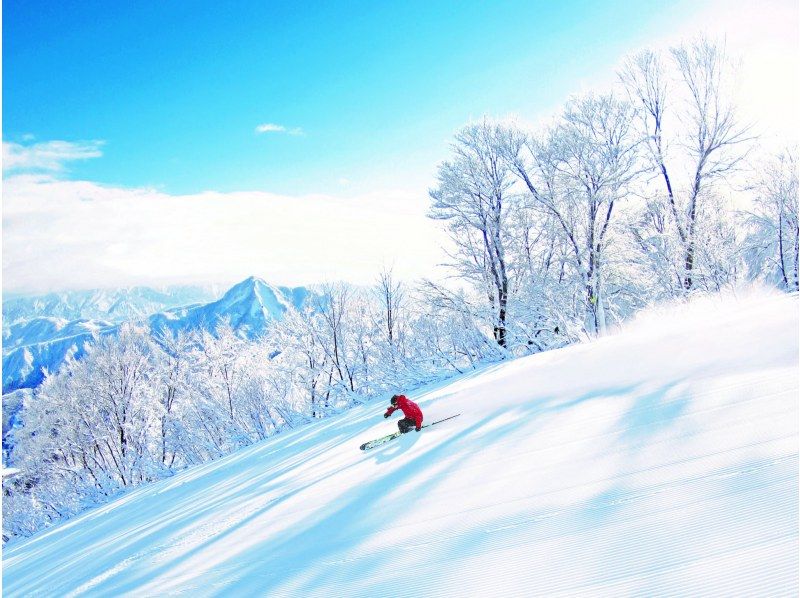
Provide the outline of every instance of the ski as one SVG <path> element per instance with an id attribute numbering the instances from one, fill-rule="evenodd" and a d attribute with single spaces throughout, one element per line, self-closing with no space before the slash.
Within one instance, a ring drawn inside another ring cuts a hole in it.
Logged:
<path id="1" fill-rule="evenodd" d="M 401 432 L 398 431 L 388 435 L 365 443 L 360 446 L 360 450 L 368 450 L 375 447 L 383 444 L 400 436 Z"/>
<path id="2" fill-rule="evenodd" d="M 368 450 L 397 438 L 403 434 L 398 431 L 388 435 L 365 443 L 360 446 L 360 450 Z M 426 428 L 459 416 L 461 414 L 457 414 L 452 416 L 423 425 L 422 428 Z"/>

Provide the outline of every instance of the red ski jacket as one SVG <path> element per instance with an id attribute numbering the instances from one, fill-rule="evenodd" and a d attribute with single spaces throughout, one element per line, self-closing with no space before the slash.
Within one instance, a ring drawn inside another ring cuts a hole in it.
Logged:
<path id="1" fill-rule="evenodd" d="M 417 427 L 422 427 L 423 416 L 422 412 L 417 404 L 407 398 L 403 395 L 399 395 L 396 406 L 390 406 L 385 415 L 390 415 L 396 410 L 400 409 L 406 417 L 414 420 Z"/>

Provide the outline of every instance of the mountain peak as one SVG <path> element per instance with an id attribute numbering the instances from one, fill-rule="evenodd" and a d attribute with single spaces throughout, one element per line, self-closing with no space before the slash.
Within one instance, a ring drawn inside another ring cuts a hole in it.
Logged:
<path id="1" fill-rule="evenodd" d="M 207 327 L 214 327 L 221 319 L 228 319 L 235 328 L 246 330 L 250 336 L 264 332 L 268 321 L 281 319 L 287 310 L 293 307 L 298 307 L 307 293 L 306 289 L 292 289 L 273 286 L 257 276 L 250 276 L 229 289 L 220 300 L 200 307 L 197 314 L 199 320 Z"/>
<path id="2" fill-rule="evenodd" d="M 262 279 L 254 276 L 251 276 L 236 284 L 227 291 L 220 300 L 219 303 L 227 305 L 244 301 L 251 301 L 255 299 L 265 291 L 274 293 L 273 287 Z"/>

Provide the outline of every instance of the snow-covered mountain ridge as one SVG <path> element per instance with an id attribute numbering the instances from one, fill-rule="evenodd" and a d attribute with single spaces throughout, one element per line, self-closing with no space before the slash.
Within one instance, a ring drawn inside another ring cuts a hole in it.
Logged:
<path id="1" fill-rule="evenodd" d="M 144 488 L 6 548 L 2 579 L 6 595 L 165 595 L 361 596 L 706 595 L 792 595 L 798 592 L 798 297 L 758 296 L 709 300 L 639 318 L 619 334 L 591 343 L 515 360 L 410 393 L 430 421 L 459 412 L 460 417 L 365 453 L 357 445 L 396 428 L 381 417 L 385 404 L 372 403 L 277 437 Z"/>
<path id="2" fill-rule="evenodd" d="M 43 371 L 56 372 L 68 357 L 80 358 L 98 335 L 115 334 L 123 323 L 113 320 L 94 320 L 80 319 L 72 321 L 52 315 L 19 321 L 3 329 L 3 394 L 22 388 L 32 388 L 40 384 L 44 376 Z M 146 325 L 153 334 L 169 331 L 205 329 L 210 331 L 223 320 L 229 320 L 232 326 L 250 336 L 262 333 L 271 319 L 281 318 L 289 306 L 300 307 L 310 291 L 302 287 L 297 288 L 275 287 L 255 277 L 251 277 L 229 289 L 219 300 L 173 308 L 130 320 Z M 121 313 L 113 307 L 119 303 L 119 299 L 105 313 L 98 302 L 90 308 L 84 303 L 81 308 L 85 312 L 113 315 Z M 54 314 L 69 310 L 69 304 L 52 307 Z M 100 301 L 108 301 L 108 295 L 101 293 Z M 150 296 L 140 288 L 139 295 Z"/>
<path id="3" fill-rule="evenodd" d="M 149 326 L 154 332 L 164 329 L 175 331 L 201 328 L 211 330 L 223 320 L 228 320 L 235 329 L 243 331 L 250 336 L 256 336 L 264 331 L 268 322 L 274 319 L 280 319 L 290 307 L 301 308 L 309 293 L 305 287 L 292 288 L 272 286 L 257 277 L 251 277 L 230 288 L 219 300 L 210 303 L 174 309 L 152 315 L 147 320 Z"/>
<path id="4" fill-rule="evenodd" d="M 17 323 L 41 317 L 58 318 L 68 320 L 85 320 L 98 319 L 116 323 L 139 318 L 168 309 L 198 303 L 206 303 L 216 300 L 222 294 L 216 285 L 204 286 L 173 286 L 161 288 L 137 287 L 114 289 L 100 289 L 31 295 L 14 294 L 3 296 L 3 316 L 4 328 Z"/>
<path id="5" fill-rule="evenodd" d="M 114 327 L 113 323 L 102 320 L 87 320 L 83 319 L 71 321 L 62 318 L 44 317 L 39 317 L 19 322 L 8 327 L 3 333 L 3 353 L 8 353 L 21 347 L 28 347 L 76 337 L 91 337 Z"/>

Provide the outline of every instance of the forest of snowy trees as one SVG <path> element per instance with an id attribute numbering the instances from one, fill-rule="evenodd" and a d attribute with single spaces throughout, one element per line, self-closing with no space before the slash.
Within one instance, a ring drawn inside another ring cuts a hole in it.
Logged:
<path id="1" fill-rule="evenodd" d="M 486 119 L 466 126 L 455 135 L 450 158 L 439 166 L 428 215 L 442 221 L 452 239 L 445 258 L 453 277 L 445 284 L 429 280 L 402 282 L 386 269 L 371 289 L 333 283 L 319 288 L 302 310 L 290 310 L 255 341 L 245 338 L 224 321 L 213 331 L 154 337 L 130 324 L 118 336 L 101 338 L 86 356 L 48 377 L 24 406 L 24 426 L 13 432 L 13 465 L 22 472 L 4 483 L 4 536 L 26 535 L 133 486 L 169 476 L 174 471 L 211 460 L 272 435 L 377 396 L 404 390 L 487 361 L 539 352 L 594 337 L 648 305 L 758 280 L 790 292 L 798 291 L 798 183 L 796 147 L 771 156 L 759 146 L 756 123 L 741 122 L 732 103 L 733 67 L 722 46 L 704 39 L 664 52 L 646 50 L 626 60 L 614 91 L 572 98 L 549 123 L 533 130 L 511 121 Z"/>

